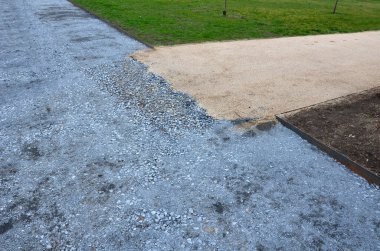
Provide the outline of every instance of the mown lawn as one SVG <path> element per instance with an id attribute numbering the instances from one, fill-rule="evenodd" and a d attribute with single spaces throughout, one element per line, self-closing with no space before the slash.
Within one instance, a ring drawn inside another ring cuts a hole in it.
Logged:
<path id="1" fill-rule="evenodd" d="M 380 29 L 380 0 L 340 0 L 337 10 L 337 14 L 333 15 L 332 10 L 336 0 L 228 0 L 228 12 L 227 17 L 223 17 L 224 0 L 71 0 L 71 1 L 126 31 L 130 34 L 152 45 L 166 45 L 208 41 L 274 37 L 347 32 L 354 32 Z"/>

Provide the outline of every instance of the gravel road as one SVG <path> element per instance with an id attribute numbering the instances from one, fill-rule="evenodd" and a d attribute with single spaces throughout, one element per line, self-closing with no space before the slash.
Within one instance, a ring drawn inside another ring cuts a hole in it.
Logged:
<path id="1" fill-rule="evenodd" d="M 235 131 L 231 123 L 212 119 L 187 95 L 173 91 L 165 80 L 148 72 L 145 66 L 128 57 L 132 53 L 145 47 L 111 28 L 65 1 L 59 0 L 0 0 L 0 244 L 0 250 L 265 250 L 380 250 L 380 191 L 346 169 L 284 127 L 277 125 L 270 130 L 245 133 Z"/>

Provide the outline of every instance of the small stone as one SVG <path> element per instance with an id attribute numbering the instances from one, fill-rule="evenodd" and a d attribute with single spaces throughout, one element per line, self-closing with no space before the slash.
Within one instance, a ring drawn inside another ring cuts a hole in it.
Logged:
<path id="1" fill-rule="evenodd" d="M 256 134 L 253 130 L 249 130 L 245 132 L 245 134 L 244 132 L 242 136 L 245 137 L 255 137 L 256 135 Z"/>
<path id="2" fill-rule="evenodd" d="M 217 230 L 213 227 L 205 226 L 203 229 L 204 231 L 210 234 L 214 234 L 216 231 Z"/>
<path id="3" fill-rule="evenodd" d="M 256 126 L 257 129 L 263 131 L 267 131 L 274 127 L 275 123 L 274 121 L 265 121 L 267 122 L 260 123 L 257 125 Z"/>
<path id="4" fill-rule="evenodd" d="M 145 219 L 145 217 L 140 215 L 137 217 L 137 221 L 144 221 Z"/>

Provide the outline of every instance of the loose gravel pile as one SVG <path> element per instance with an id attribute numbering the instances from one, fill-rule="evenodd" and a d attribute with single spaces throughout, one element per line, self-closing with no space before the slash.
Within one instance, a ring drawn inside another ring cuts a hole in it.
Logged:
<path id="1" fill-rule="evenodd" d="M 104 65 L 89 69 L 85 72 L 89 78 L 104 86 L 107 91 L 114 96 L 118 97 L 118 101 L 122 103 L 125 108 L 138 108 L 144 120 L 157 127 L 162 131 L 170 134 L 179 133 L 185 129 L 201 129 L 209 127 L 214 120 L 206 114 L 204 110 L 199 108 L 195 101 L 187 95 L 179 92 L 174 91 L 166 81 L 160 77 L 148 72 L 146 66 L 128 57 L 126 61 L 112 66 Z"/>
<path id="2" fill-rule="evenodd" d="M 165 80 L 149 73 L 143 65 L 126 57 L 131 53 L 144 47 L 66 2 L 57 0 L 0 0 L 2 10 L 0 28 L 0 250 L 267 250 L 298 250 L 313 249 L 378 250 L 380 241 L 380 196 L 378 188 L 372 186 L 280 125 L 247 133 L 236 131 L 231 122 L 213 120 L 187 95 L 173 91 Z"/>

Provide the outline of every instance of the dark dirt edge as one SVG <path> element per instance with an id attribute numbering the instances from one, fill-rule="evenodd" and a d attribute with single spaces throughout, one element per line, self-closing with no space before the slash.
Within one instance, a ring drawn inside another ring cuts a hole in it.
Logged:
<path id="1" fill-rule="evenodd" d="M 100 20 L 105 23 L 112 28 L 116 29 L 116 30 L 125 35 L 137 41 L 142 44 L 151 49 L 154 49 L 154 46 L 146 42 L 145 42 L 138 38 L 134 35 L 131 34 L 127 31 L 118 25 L 114 23 L 108 21 L 104 19 L 98 15 L 89 10 L 86 9 L 80 5 L 76 3 L 71 0 L 66 0 L 69 2 L 74 6 L 82 10 L 93 17 Z"/>
<path id="2" fill-rule="evenodd" d="M 371 184 L 376 184 L 380 189 L 380 176 L 379 176 L 365 168 L 363 166 L 352 160 L 348 157 L 340 152 L 336 149 L 323 143 L 310 135 L 299 128 L 295 126 L 286 119 L 284 113 L 276 116 L 277 120 L 286 127 L 296 133 L 302 138 L 314 145 L 327 154 L 342 164 L 355 173 L 367 180 Z"/>

